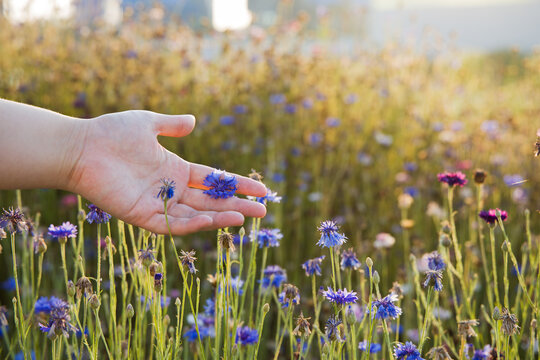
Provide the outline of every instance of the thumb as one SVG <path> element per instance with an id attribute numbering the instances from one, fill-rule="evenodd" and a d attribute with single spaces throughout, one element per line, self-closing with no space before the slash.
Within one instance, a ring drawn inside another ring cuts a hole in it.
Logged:
<path id="1" fill-rule="evenodd" d="M 163 136 L 178 137 L 182 137 L 187 135 L 192 132 L 195 125 L 195 117 L 192 115 L 169 115 L 157 113 L 154 113 L 154 126 L 158 134 Z"/>

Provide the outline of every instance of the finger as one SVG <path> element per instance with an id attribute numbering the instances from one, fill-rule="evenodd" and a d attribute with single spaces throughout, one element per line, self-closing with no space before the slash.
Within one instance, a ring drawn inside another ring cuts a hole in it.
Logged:
<path id="1" fill-rule="evenodd" d="M 151 220 L 149 230 L 162 234 L 168 234 L 167 221 L 168 220 L 171 231 L 173 235 L 185 235 L 206 229 L 212 226 L 213 220 L 210 216 L 204 215 L 199 215 L 189 218 L 180 218 L 169 215 L 166 219 L 164 214 L 155 214 Z"/>
<path id="2" fill-rule="evenodd" d="M 154 125 L 155 129 L 158 134 L 163 136 L 178 137 L 182 137 L 187 135 L 192 132 L 195 125 L 195 117 L 192 115 L 169 115 L 157 113 L 154 113 Z"/>
<path id="3" fill-rule="evenodd" d="M 185 204 L 197 210 L 204 211 L 234 211 L 242 213 L 244 216 L 253 217 L 264 217 L 266 214 L 266 207 L 261 203 L 245 199 L 241 199 L 236 197 L 232 197 L 227 199 L 212 199 L 209 195 L 204 194 L 202 190 L 190 188 L 186 188 L 182 194 L 180 201 Z"/>
<path id="4" fill-rule="evenodd" d="M 244 216 L 240 212 L 234 211 L 225 211 L 221 212 L 213 211 L 200 211 L 196 210 L 189 206 L 184 204 L 176 204 L 168 210 L 168 214 L 175 217 L 179 218 L 186 217 L 193 217 L 199 215 L 206 215 L 212 218 L 213 222 L 211 227 L 218 228 L 233 226 L 239 226 L 243 224 L 245 220 Z"/>
<path id="5" fill-rule="evenodd" d="M 240 175 L 230 174 L 237 178 L 238 182 L 238 193 L 251 196 L 262 197 L 266 195 L 267 191 L 266 186 L 259 182 Z M 217 169 L 203 165 L 194 163 L 190 163 L 190 173 L 189 186 L 201 189 L 207 189 L 203 184 L 204 178 Z"/>

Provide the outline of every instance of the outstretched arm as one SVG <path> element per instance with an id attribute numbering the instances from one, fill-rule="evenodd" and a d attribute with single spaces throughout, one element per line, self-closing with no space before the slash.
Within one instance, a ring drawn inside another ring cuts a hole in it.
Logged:
<path id="1" fill-rule="evenodd" d="M 259 203 L 235 197 L 215 200 L 203 193 L 203 178 L 215 169 L 186 161 L 162 147 L 157 140 L 157 135 L 180 137 L 188 135 L 194 129 L 195 119 L 190 115 L 166 115 L 145 111 L 130 111 L 108 114 L 92 119 L 77 119 L 32 106 L 0 99 L 0 189 L 31 188 L 58 188 L 78 193 L 101 208 L 122 220 L 158 233 L 167 233 L 162 199 L 156 197 L 161 185 L 160 178 L 169 178 L 177 183 L 174 197 L 168 201 L 168 216 L 173 233 L 180 235 L 202 230 L 241 225 L 244 221 L 244 216 L 261 217 L 266 213 L 265 207 Z M 239 175 L 238 193 L 262 197 L 267 193 L 263 184 Z"/>

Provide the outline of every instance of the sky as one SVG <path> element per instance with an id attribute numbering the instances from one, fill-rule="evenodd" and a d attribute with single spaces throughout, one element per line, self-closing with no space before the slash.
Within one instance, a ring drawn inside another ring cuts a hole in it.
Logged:
<path id="1" fill-rule="evenodd" d="M 520 3 L 531 2 L 531 0 L 372 0 L 372 2 L 377 9 L 396 9 L 401 7 L 408 8 L 418 8 L 441 7 L 475 7 L 499 5 L 516 4 Z"/>

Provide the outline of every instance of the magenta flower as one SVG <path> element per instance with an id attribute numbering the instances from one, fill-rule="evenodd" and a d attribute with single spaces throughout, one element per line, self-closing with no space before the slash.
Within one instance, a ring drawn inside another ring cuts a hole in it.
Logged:
<path id="1" fill-rule="evenodd" d="M 506 211 L 498 209 L 490 209 L 488 210 L 484 210 L 480 211 L 479 216 L 481 218 L 487 223 L 491 225 L 496 223 L 497 221 L 497 211 L 500 211 L 500 214 L 502 221 L 507 221 L 505 220 L 509 217 Z"/>
<path id="2" fill-rule="evenodd" d="M 438 174 L 438 178 L 439 182 L 443 182 L 448 184 L 450 187 L 457 185 L 461 187 L 467 184 L 466 175 L 459 171 L 457 172 L 448 172 L 440 173 Z"/>

